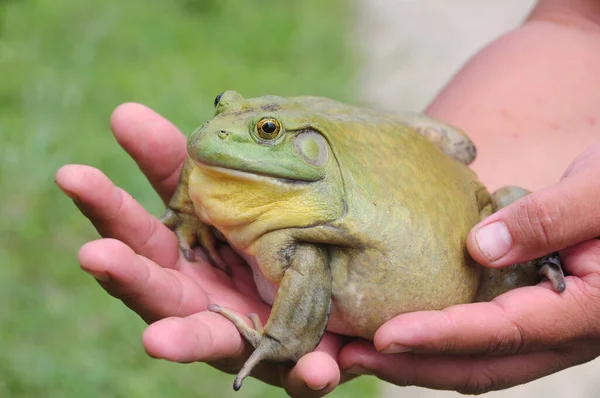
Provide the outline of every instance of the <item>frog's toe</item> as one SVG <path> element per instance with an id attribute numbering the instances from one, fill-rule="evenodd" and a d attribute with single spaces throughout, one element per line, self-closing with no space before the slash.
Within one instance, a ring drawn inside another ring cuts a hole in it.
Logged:
<path id="1" fill-rule="evenodd" d="M 178 239 L 179 243 L 179 247 L 183 254 L 185 258 L 189 261 L 195 261 L 195 254 L 193 248 L 196 242 L 194 234 L 184 227 L 177 227 L 174 231 Z"/>
<path id="2" fill-rule="evenodd" d="M 194 215 L 178 212 L 168 208 L 161 218 L 162 223 L 173 231 L 176 235 L 179 242 L 179 247 L 187 261 L 193 261 L 197 258 L 193 250 L 198 244 L 203 250 L 211 264 L 220 269 L 228 275 L 231 275 L 231 270 L 219 254 L 216 247 L 215 229 L 211 226 L 203 223 Z"/>
<path id="3" fill-rule="evenodd" d="M 554 253 L 544 257 L 540 260 L 539 267 L 539 271 L 540 275 L 544 276 L 552 283 L 554 290 L 560 293 L 564 292 L 566 288 L 566 284 L 564 274 L 562 268 L 560 257 L 557 253 Z"/>
<path id="4" fill-rule="evenodd" d="M 179 243 L 179 247 L 187 261 L 194 261 L 195 257 L 193 249 L 197 242 L 194 223 L 195 224 L 193 217 L 185 214 L 179 213 L 169 208 L 168 208 L 160 219 L 160 220 L 164 225 L 173 231 L 176 235 Z"/>
<path id="5" fill-rule="evenodd" d="M 210 304 L 207 309 L 223 316 L 233 323 L 242 335 L 255 349 L 236 376 L 233 385 L 234 390 L 238 391 L 241 387 L 243 381 L 251 372 L 254 367 L 263 360 L 267 360 L 281 362 L 289 359 L 291 354 L 289 349 L 281 342 L 265 333 L 262 323 L 257 314 L 251 313 L 246 316 L 251 320 L 253 327 L 249 327 L 244 318 L 234 311 L 227 309 L 215 304 Z"/>
<path id="6" fill-rule="evenodd" d="M 248 318 L 252 321 L 253 328 L 247 325 L 243 317 L 236 312 L 225 308 L 215 304 L 211 304 L 207 307 L 209 311 L 217 313 L 223 316 L 233 323 L 245 339 L 256 349 L 263 334 L 263 329 L 261 321 L 256 314 L 248 314 Z"/>
<path id="7" fill-rule="evenodd" d="M 262 323 L 260 319 L 256 313 L 249 313 L 245 315 L 251 320 L 251 321 L 253 325 L 254 329 L 262 334 L 264 331 Z"/>
<path id="8" fill-rule="evenodd" d="M 216 242 L 214 233 L 215 229 L 204 224 L 203 228 L 199 228 L 198 233 L 198 239 L 208 258 L 212 264 L 216 267 L 220 269 L 228 275 L 231 275 L 231 268 L 227 265 L 218 252 L 216 246 Z"/>
<path id="9" fill-rule="evenodd" d="M 195 255 L 194 251 L 188 248 L 180 247 L 185 259 L 191 262 L 195 260 Z"/>

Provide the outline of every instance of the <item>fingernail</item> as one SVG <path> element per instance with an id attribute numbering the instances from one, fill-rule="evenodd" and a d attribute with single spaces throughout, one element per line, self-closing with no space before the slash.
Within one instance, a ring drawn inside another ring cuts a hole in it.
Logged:
<path id="1" fill-rule="evenodd" d="M 314 391 L 321 391 L 325 389 L 328 385 L 328 383 L 326 383 L 322 385 L 313 385 L 306 383 L 306 386 L 310 389 Z"/>
<path id="2" fill-rule="evenodd" d="M 412 348 L 394 343 L 392 343 L 387 346 L 383 349 L 379 351 L 382 353 L 389 354 L 393 354 L 409 352 L 413 349 Z"/>
<path id="3" fill-rule="evenodd" d="M 349 369 L 343 370 L 347 373 L 358 375 L 372 375 L 375 373 L 374 372 L 357 364 L 353 364 Z"/>
<path id="4" fill-rule="evenodd" d="M 497 221 L 481 228 L 476 232 L 475 236 L 476 242 L 480 250 L 490 261 L 494 261 L 504 256 L 511 250 L 512 244 L 512 238 L 505 224 L 501 221 Z"/>
<path id="5" fill-rule="evenodd" d="M 92 276 L 97 280 L 100 282 L 101 282 L 105 283 L 110 281 L 110 277 L 109 274 L 101 272 L 96 272 L 88 270 L 85 270 L 85 272 L 86 272 Z"/>

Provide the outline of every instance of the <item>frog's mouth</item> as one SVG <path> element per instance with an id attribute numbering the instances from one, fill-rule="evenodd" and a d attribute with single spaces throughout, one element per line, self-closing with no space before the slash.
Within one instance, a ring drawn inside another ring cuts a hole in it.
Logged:
<path id="1" fill-rule="evenodd" d="M 232 137 L 226 142 L 212 131 L 199 132 L 188 141 L 188 154 L 200 170 L 210 170 L 236 178 L 244 180 L 262 178 L 262 181 L 275 181 L 279 183 L 294 184 L 303 184 L 317 181 L 323 179 L 325 175 L 325 168 L 315 168 L 298 158 L 288 146 L 284 145 L 280 147 L 257 146 L 253 143 L 238 142 Z"/>
<path id="2" fill-rule="evenodd" d="M 259 171 L 254 167 L 249 167 L 250 170 L 243 170 L 239 168 L 228 167 L 221 165 L 213 165 L 198 161 L 199 160 L 194 160 L 196 167 L 202 171 L 214 174 L 221 174 L 233 179 L 258 181 L 285 184 L 307 184 L 315 181 L 313 181 L 284 177 L 271 173 L 267 173 L 263 171 Z"/>

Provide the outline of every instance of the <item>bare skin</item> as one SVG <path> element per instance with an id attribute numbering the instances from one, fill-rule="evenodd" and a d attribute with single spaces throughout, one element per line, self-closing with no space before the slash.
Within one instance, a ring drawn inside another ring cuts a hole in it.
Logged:
<path id="1" fill-rule="evenodd" d="M 499 212 L 474 228 L 469 241 L 470 252 L 482 265 L 499 266 L 570 246 L 560 254 L 569 273 L 567 295 L 548 306 L 549 300 L 558 300 L 549 289 L 538 286 L 513 291 L 492 302 L 453 307 L 445 311 L 407 314 L 394 318 L 378 331 L 373 344 L 357 341 L 345 346 L 341 338 L 328 333 L 316 351 L 305 356 L 291 369 L 281 365 L 261 366 L 254 375 L 271 384 L 282 385 L 291 396 L 323 396 L 353 374 L 370 373 L 400 385 L 415 385 L 472 392 L 482 392 L 523 383 L 594 358 L 600 354 L 600 305 L 599 240 L 587 240 L 600 234 L 597 204 L 598 148 L 578 160 L 563 179 L 555 184 L 572 159 L 600 138 L 598 127 L 600 95 L 600 56 L 596 50 L 600 44 L 600 5 L 595 1 L 543 0 L 526 25 L 499 40 L 473 58 L 428 109 L 430 115 L 465 129 L 475 140 L 481 153 L 474 167 L 491 190 L 507 182 L 533 189 L 551 186 Z M 234 325 L 206 309 L 207 302 L 218 302 L 242 312 L 257 312 L 264 322 L 269 309 L 259 301 L 250 276 L 232 252 L 221 253 L 233 272 L 231 280 L 206 263 L 192 264 L 180 257 L 175 236 L 96 169 L 73 165 L 60 169 L 56 178 L 60 187 L 75 200 L 104 238 L 84 245 L 78 256 L 83 269 L 95 277 L 108 292 L 126 304 L 151 324 L 143 335 L 144 346 L 151 356 L 181 362 L 204 361 L 228 372 L 237 372 L 250 353 Z M 185 153 L 185 138 L 167 121 L 141 105 L 129 104 L 117 108 L 111 122 L 118 141 L 133 157 L 165 202 L 172 195 Z M 482 252 L 474 239 L 481 227 L 502 219 L 511 237 L 507 253 L 492 261 Z M 378 352 L 393 343 L 413 350 L 413 354 L 386 354 Z M 415 323 L 432 325 L 428 333 L 409 333 Z M 476 320 L 495 327 L 475 329 Z M 513 154 L 507 159 L 505 151 L 495 151 L 500 147 L 510 148 Z M 556 327 L 555 319 L 566 319 L 564 327 Z M 474 356 L 457 358 L 452 353 L 468 353 Z M 495 354 L 510 352 L 518 355 L 503 357 Z M 528 162 L 544 166 L 532 170 Z M 419 356 L 418 352 L 436 353 L 432 356 Z M 143 139 L 147 147 L 136 145 Z"/>

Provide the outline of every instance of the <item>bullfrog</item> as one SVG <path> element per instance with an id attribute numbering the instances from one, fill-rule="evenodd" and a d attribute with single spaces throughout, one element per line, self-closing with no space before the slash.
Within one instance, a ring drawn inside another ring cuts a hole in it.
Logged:
<path id="1" fill-rule="evenodd" d="M 259 361 L 296 361 L 317 346 L 326 330 L 371 340 L 378 327 L 396 315 L 412 311 L 441 309 L 455 304 L 489 300 L 511 289 L 538 283 L 544 275 L 559 293 L 565 289 L 564 277 L 556 255 L 501 269 L 489 269 L 476 264 L 465 249 L 468 231 L 487 215 L 529 193 L 517 187 L 505 187 L 491 195 L 467 165 L 477 156 L 472 140 L 460 130 L 420 114 L 389 114 L 343 104 L 326 98 L 266 96 L 246 99 L 234 91 L 226 91 L 215 98 L 215 116 L 188 137 L 188 157 L 183 167 L 179 184 L 161 220 L 177 234 L 184 257 L 194 260 L 194 246 L 201 246 L 214 266 L 229 271 L 215 248 L 222 238 L 247 260 L 261 298 L 273 307 L 264 327 L 256 314 L 242 315 L 213 303 L 207 308 L 230 319 L 254 349 L 233 383 L 236 390 Z"/>

